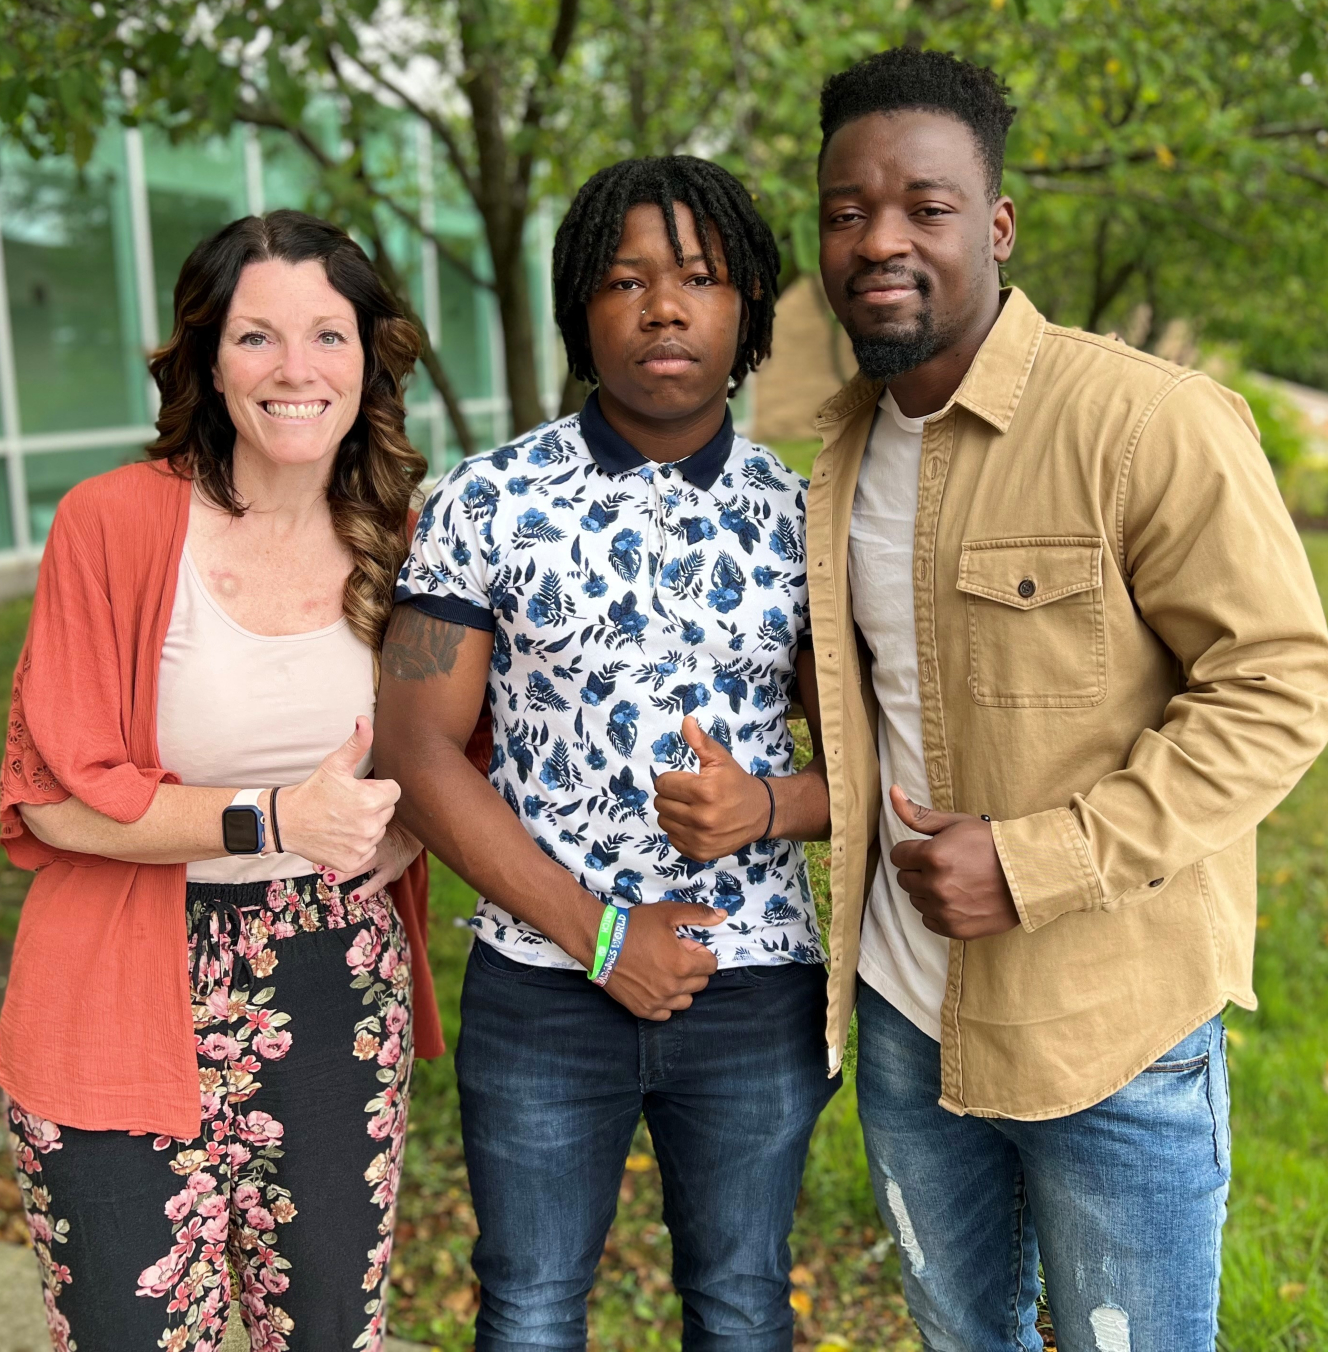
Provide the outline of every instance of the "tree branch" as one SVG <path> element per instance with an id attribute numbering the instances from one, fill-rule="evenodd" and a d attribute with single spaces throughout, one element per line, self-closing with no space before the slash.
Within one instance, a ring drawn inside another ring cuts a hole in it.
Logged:
<path id="1" fill-rule="evenodd" d="M 578 18 L 580 0 L 559 0 L 559 10 L 547 54 L 527 94 L 524 113 L 521 119 L 524 145 L 517 161 L 515 181 L 524 197 L 528 189 L 533 169 L 535 134 L 541 126 L 545 111 L 544 104 L 555 79 L 569 52 Z"/>
<path id="2" fill-rule="evenodd" d="M 408 290 L 392 262 L 380 235 L 375 227 L 370 236 L 374 249 L 373 265 L 385 284 L 397 298 L 407 317 L 421 335 L 421 361 L 442 399 L 464 458 L 472 456 L 476 450 L 473 435 L 461 405 L 460 399 L 433 346 L 423 322 L 411 303 Z"/>
<path id="3" fill-rule="evenodd" d="M 1157 158 L 1156 149 L 1140 149 L 1123 154 L 1105 151 L 1057 164 L 1043 165 L 1029 164 L 1008 166 L 1015 172 L 1030 176 L 1056 177 L 1084 173 L 1098 173 L 1119 164 L 1148 162 Z M 1328 128 L 1321 122 L 1269 124 L 1237 133 L 1233 140 L 1242 137 L 1262 140 L 1317 136 Z"/>
<path id="4" fill-rule="evenodd" d="M 361 160 L 356 169 L 356 177 L 373 199 L 383 205 L 422 237 L 432 243 L 441 258 L 474 287 L 491 291 L 495 289 L 492 282 L 484 278 L 464 259 L 452 251 L 452 247 L 445 237 L 424 223 L 422 216 L 376 186 L 368 178 Z M 356 91 L 349 86 L 342 74 L 336 53 L 329 47 L 323 52 L 338 85 L 354 109 Z"/>
<path id="5" fill-rule="evenodd" d="M 1107 275 L 1107 255 L 1110 238 L 1111 215 L 1105 212 L 1100 220 L 1095 242 L 1093 294 L 1089 314 L 1084 327 L 1091 332 L 1096 332 L 1102 315 L 1119 294 L 1136 269 L 1137 263 L 1135 259 L 1128 259 L 1120 264 L 1111 275 Z"/>
<path id="6" fill-rule="evenodd" d="M 1313 137 L 1328 131 L 1328 123 L 1322 120 L 1317 122 L 1297 123 L 1269 124 L 1247 133 L 1252 137 L 1258 139 L 1270 139 L 1304 137 Z"/>
<path id="7" fill-rule="evenodd" d="M 390 210 L 403 222 L 433 244 L 442 258 L 474 287 L 490 291 L 495 291 L 495 284 L 477 273 L 472 266 L 454 252 L 446 237 L 441 235 L 435 230 L 425 226 L 419 214 L 377 189 L 370 188 L 377 200 Z"/>
<path id="8" fill-rule="evenodd" d="M 1042 191 L 1123 201 L 1132 201 L 1180 216 L 1228 243 L 1242 248 L 1247 247 L 1248 241 L 1225 227 L 1200 217 L 1189 204 L 1172 202 L 1161 196 L 1135 191 L 1121 193 L 1108 186 L 1072 183 L 1056 180 L 1041 181 L 1038 176 L 1030 176 L 1031 185 Z"/>
<path id="9" fill-rule="evenodd" d="M 408 109 L 427 123 L 443 144 L 453 169 L 461 181 L 463 188 L 474 201 L 478 202 L 478 189 L 469 165 L 453 130 L 444 118 L 428 109 L 395 81 L 367 63 L 357 54 L 345 53 L 346 57 L 359 67 L 367 76 L 402 102 Z"/>
<path id="10" fill-rule="evenodd" d="M 1288 166 L 1288 172 L 1293 175 L 1328 191 L 1328 176 L 1316 172 L 1299 166 Z"/>
<path id="11" fill-rule="evenodd" d="M 421 362 L 442 399 L 464 456 L 475 452 L 474 440 L 456 391 L 444 368 L 423 322 L 413 306 L 408 289 L 391 260 L 372 215 L 368 214 L 365 232 L 374 248 L 373 266 L 421 337 Z M 329 171 L 344 168 L 344 164 L 327 153 L 302 126 L 290 123 L 277 113 L 251 105 L 242 105 L 237 111 L 238 120 L 281 131 L 291 136 L 322 169 Z M 372 195 L 382 198 L 368 183 L 361 163 L 353 171 L 358 182 Z"/>

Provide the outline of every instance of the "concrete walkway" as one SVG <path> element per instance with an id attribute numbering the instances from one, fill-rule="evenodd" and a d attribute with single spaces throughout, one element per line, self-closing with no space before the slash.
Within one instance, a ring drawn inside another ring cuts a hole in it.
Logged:
<path id="1" fill-rule="evenodd" d="M 0 1352 L 50 1352 L 51 1345 L 47 1331 L 37 1265 L 30 1250 L 15 1244 L 0 1244 Z M 238 1313 L 233 1309 L 222 1352 L 248 1352 L 248 1345 Z M 387 1338 L 384 1352 L 423 1352 L 421 1345 L 408 1343 L 399 1339 Z"/>

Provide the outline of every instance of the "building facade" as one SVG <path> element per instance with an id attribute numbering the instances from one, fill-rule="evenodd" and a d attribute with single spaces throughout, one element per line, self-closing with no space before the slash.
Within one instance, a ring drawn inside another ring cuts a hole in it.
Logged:
<path id="1" fill-rule="evenodd" d="M 107 127 L 87 167 L 57 157 L 34 161 L 16 146 L 0 142 L 0 518 L 0 562 L 17 563 L 38 557 L 60 497 L 76 482 L 136 458 L 154 434 L 155 392 L 146 369 L 146 356 L 171 329 L 173 285 L 183 262 L 196 243 L 237 217 L 285 206 L 309 209 L 315 186 L 298 150 L 240 127 L 229 138 L 175 145 L 154 129 Z M 388 239 L 396 264 L 411 282 L 415 305 L 456 387 L 479 445 L 495 445 L 508 434 L 501 337 L 493 298 L 440 259 L 432 243 L 397 225 Z M 392 161 L 417 179 L 420 207 L 452 250 L 483 275 L 487 260 L 477 214 L 436 193 L 429 141 L 416 122 L 404 119 L 393 128 Z M 547 263 L 555 221 L 546 208 L 533 218 L 529 249 L 542 395 L 550 416 L 556 411 L 564 370 L 553 322 Z M 408 388 L 408 431 L 438 474 L 458 455 L 441 401 L 421 368 Z"/>

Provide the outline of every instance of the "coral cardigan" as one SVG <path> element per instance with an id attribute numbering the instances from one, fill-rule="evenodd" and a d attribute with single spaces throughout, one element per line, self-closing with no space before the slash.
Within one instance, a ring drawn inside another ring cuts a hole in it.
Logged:
<path id="1" fill-rule="evenodd" d="M 191 483 L 158 464 L 137 463 L 85 481 L 62 498 L 44 553 L 26 645 L 17 666 L 0 791 L 0 837 L 15 866 L 38 870 L 23 908 L 0 1025 L 0 1083 L 24 1109 L 63 1125 L 90 1130 L 135 1130 L 190 1139 L 201 1130 L 198 1074 L 187 968 L 185 865 L 138 864 L 53 850 L 25 829 L 17 804 L 59 802 L 72 795 L 119 822 L 134 822 L 148 809 L 159 783 L 180 781 L 160 765 L 156 737 L 158 669 L 188 526 Z M 423 854 L 390 889 L 411 944 L 416 1054 L 436 1057 L 444 1048 L 426 951 L 427 871 Z"/>

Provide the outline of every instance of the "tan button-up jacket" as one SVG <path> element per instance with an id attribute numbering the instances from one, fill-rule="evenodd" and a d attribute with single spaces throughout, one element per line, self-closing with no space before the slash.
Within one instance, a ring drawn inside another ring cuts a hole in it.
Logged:
<path id="1" fill-rule="evenodd" d="M 1291 788 L 1328 740 L 1328 633 L 1311 573 L 1242 399 L 1200 375 L 1105 338 L 1049 324 L 1015 288 L 957 393 L 926 425 L 921 456 L 913 581 L 924 746 L 932 802 L 938 809 L 988 814 L 1022 925 L 1002 936 L 951 943 L 941 1042 L 942 1105 L 956 1113 L 1036 1119 L 1066 1115 L 1104 1099 L 1230 1001 L 1254 1007 L 1255 826 Z M 870 658 L 855 628 L 848 578 L 849 527 L 856 484 L 881 387 L 859 375 L 820 411 L 823 448 L 814 465 L 808 502 L 809 585 L 832 813 L 829 1056 L 832 1071 L 840 1063 L 853 1009 L 860 926 L 879 857 L 880 786 Z"/>

